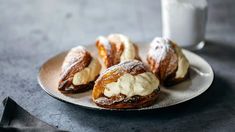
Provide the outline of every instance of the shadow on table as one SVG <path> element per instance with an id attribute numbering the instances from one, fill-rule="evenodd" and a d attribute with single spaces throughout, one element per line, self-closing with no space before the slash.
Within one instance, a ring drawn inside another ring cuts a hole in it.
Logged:
<path id="1" fill-rule="evenodd" d="M 105 126 L 113 123 L 114 127 L 118 125 L 115 123 L 127 123 L 127 124 L 118 129 L 122 130 L 128 127 L 128 123 L 133 125 L 133 124 L 128 122 L 139 123 L 142 127 L 150 122 L 159 122 L 157 123 L 167 122 L 171 120 L 177 119 L 177 121 L 184 117 L 189 117 L 187 118 L 194 117 L 191 115 L 196 115 L 196 119 L 191 119 L 198 121 L 203 120 L 204 116 L 206 112 L 211 112 L 218 113 L 218 109 L 219 110 L 223 109 L 221 104 L 228 102 L 229 100 L 233 100 L 233 86 L 227 82 L 224 78 L 220 76 L 215 73 L 215 77 L 213 82 L 209 89 L 201 95 L 189 101 L 173 106 L 165 108 L 153 110 L 145 111 L 117 111 L 119 112 L 111 111 L 104 111 L 84 109 L 70 104 L 65 105 L 66 109 L 71 109 L 69 110 L 81 113 L 77 115 L 67 113 L 70 118 L 80 124 L 98 131 L 103 131 Z M 203 50 L 196 52 L 200 54 L 210 57 L 218 58 L 216 56 L 220 56 L 219 59 L 228 60 L 235 56 L 235 48 L 231 46 L 209 41 Z M 87 119 L 88 117 L 89 123 L 81 121 L 81 115 L 88 115 Z M 221 117 L 224 115 L 218 115 L 223 119 L 227 117 Z M 153 124 L 149 126 L 154 127 Z M 110 125 L 106 127 L 111 127 Z"/>
<path id="2" fill-rule="evenodd" d="M 197 51 L 193 51 L 196 53 L 200 55 L 200 54 L 208 56 L 215 59 L 226 61 L 232 61 L 234 60 L 235 52 L 235 43 L 223 42 L 219 41 L 207 40 L 205 45 L 203 49 Z"/>

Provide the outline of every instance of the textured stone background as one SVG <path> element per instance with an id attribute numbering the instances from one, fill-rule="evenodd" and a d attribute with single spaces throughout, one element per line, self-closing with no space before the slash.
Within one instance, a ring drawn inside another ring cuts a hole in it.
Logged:
<path id="1" fill-rule="evenodd" d="M 234 131 L 235 127 L 235 83 L 234 79 L 235 67 L 234 59 L 235 53 L 235 0 L 209 0 L 209 8 L 208 23 L 206 37 L 208 42 L 205 48 L 197 53 L 208 61 L 213 67 L 215 74 L 215 79 L 210 89 L 200 96 L 188 102 L 172 107 L 155 111 L 143 112 L 115 113 L 89 110 L 58 101 L 45 93 L 38 84 L 36 79 L 39 68 L 42 63 L 50 57 L 64 50 L 75 46 L 79 44 L 92 44 L 97 36 L 117 32 L 123 33 L 129 36 L 136 41 L 144 41 L 148 42 L 155 36 L 161 36 L 161 30 L 160 1 L 152 0 L 116 0 L 114 1 L 106 0 L 21 0 L 0 0 L 0 7 L 0 100 L 3 100 L 6 96 L 10 96 L 31 113 L 42 120 L 66 130 L 75 131 L 163 131 Z M 0 113 L 2 114 L 3 107 L 1 104 Z"/>

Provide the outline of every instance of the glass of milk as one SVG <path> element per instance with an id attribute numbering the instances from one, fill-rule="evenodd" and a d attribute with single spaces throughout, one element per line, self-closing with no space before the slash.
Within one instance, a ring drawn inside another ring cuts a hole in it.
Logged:
<path id="1" fill-rule="evenodd" d="M 162 11 L 163 37 L 168 38 L 175 42 L 180 46 L 184 48 L 193 49 L 202 49 L 205 43 L 205 32 L 207 17 L 207 1 L 205 0 L 161 0 L 162 7 Z"/>

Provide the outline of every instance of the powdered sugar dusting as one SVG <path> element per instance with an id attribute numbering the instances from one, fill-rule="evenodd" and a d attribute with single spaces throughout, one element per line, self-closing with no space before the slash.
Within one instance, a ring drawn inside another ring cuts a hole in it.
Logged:
<path id="1" fill-rule="evenodd" d="M 78 45 L 80 46 L 77 46 L 71 49 L 71 51 L 75 51 L 79 50 L 84 51 L 82 50 L 86 51 L 86 49 L 82 46 Z"/>
<path id="2" fill-rule="evenodd" d="M 79 52 L 82 53 L 86 54 L 84 53 L 88 51 L 82 46 L 80 45 L 78 46 L 77 46 L 71 49 L 66 56 L 62 65 L 62 69 L 63 71 L 69 69 L 69 67 L 70 67 L 74 66 L 71 64 L 75 64 L 76 63 L 73 63 L 77 61 L 79 57 L 77 55 Z"/>
<path id="3" fill-rule="evenodd" d="M 155 39 L 151 42 L 149 51 L 148 52 L 148 56 L 152 57 L 154 59 L 158 62 L 159 62 L 165 58 L 170 48 L 171 44 L 169 40 L 165 38 L 155 37 L 157 38 L 153 38 Z"/>
<path id="4" fill-rule="evenodd" d="M 147 69 L 145 64 L 143 62 L 136 60 L 127 60 L 125 61 L 124 61 L 118 64 L 112 66 L 106 69 L 102 72 L 100 74 L 99 78 L 103 78 L 101 77 L 103 76 L 109 72 L 114 70 L 118 68 L 119 67 L 123 67 L 121 68 L 125 71 L 127 71 L 131 69 L 134 71 L 137 71 L 143 69 Z M 123 72 L 121 69 L 120 72 Z M 136 70 L 133 70 L 134 69 Z M 131 74 L 131 71 L 130 72 Z"/>
<path id="5" fill-rule="evenodd" d="M 108 39 L 107 38 L 103 36 L 99 36 L 97 39 L 97 41 L 98 41 L 103 44 L 105 48 L 107 51 L 111 51 L 111 46 Z"/>

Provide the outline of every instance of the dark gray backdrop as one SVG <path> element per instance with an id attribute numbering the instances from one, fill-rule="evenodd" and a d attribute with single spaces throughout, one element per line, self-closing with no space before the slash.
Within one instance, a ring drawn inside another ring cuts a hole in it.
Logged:
<path id="1" fill-rule="evenodd" d="M 209 0 L 209 15 L 206 37 L 208 42 L 206 46 L 203 50 L 196 52 L 207 60 L 213 67 L 215 74 L 215 78 L 214 82 L 207 92 L 200 96 L 186 103 L 165 109 L 154 111 L 140 113 L 136 112 L 124 113 L 101 112 L 83 109 L 72 105 L 61 102 L 51 97 L 44 92 L 37 83 L 37 74 L 40 66 L 45 60 L 62 51 L 80 44 L 87 44 L 94 43 L 95 38 L 99 35 L 105 35 L 111 33 L 118 32 L 126 34 L 136 41 L 142 41 L 149 42 L 154 36 L 161 36 L 161 23 L 160 0 L 117 0 L 113 1 L 109 0 L 0 0 L 0 100 L 3 100 L 6 96 L 10 96 L 14 99 L 27 110 L 37 117 L 51 124 L 63 129 L 74 131 L 162 131 L 197 131 L 201 130 L 212 131 L 234 131 L 235 127 L 235 83 L 234 79 L 235 75 L 235 65 L 234 61 L 235 53 L 235 0 Z M 0 112 L 4 108 L 0 106 Z"/>

